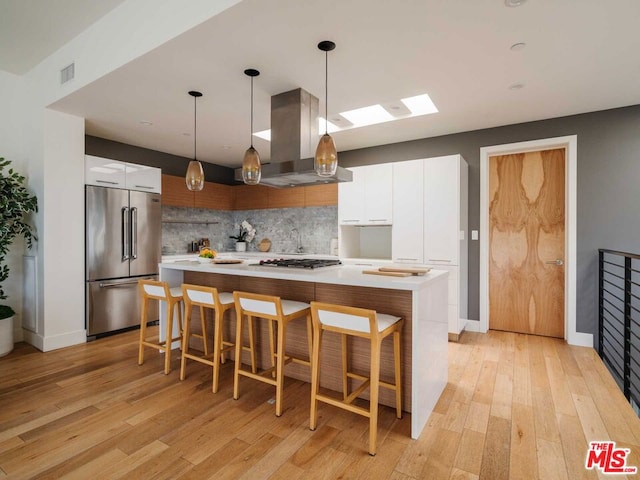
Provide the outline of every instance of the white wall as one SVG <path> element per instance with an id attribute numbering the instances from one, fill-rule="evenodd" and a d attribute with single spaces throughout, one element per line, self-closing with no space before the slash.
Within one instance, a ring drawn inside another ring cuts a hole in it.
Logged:
<path id="1" fill-rule="evenodd" d="M 0 87 L 9 83 L 8 94 L 0 88 L 0 101 L 11 100 L 20 109 L 14 117 L 0 119 L 0 129 L 4 130 L 5 122 L 13 123 L 8 130 L 16 157 L 25 162 L 30 186 L 38 197 L 39 211 L 34 220 L 40 239 L 34 253 L 37 257 L 37 281 L 38 297 L 36 331 L 23 330 L 25 340 L 44 351 L 87 341 L 84 326 L 84 119 L 54 111 L 50 107 L 58 100 L 234 5 L 241 0 L 190 0 L 187 9 L 183 0 L 128 0 L 31 70 L 24 77 L 15 77 L 2 73 Z M 75 79 L 61 86 L 59 82 L 59 69 L 75 62 Z M 20 271 L 12 280 L 12 289 L 21 289 L 22 276 Z"/>
<path id="2" fill-rule="evenodd" d="M 11 167 L 22 175 L 27 176 L 28 160 L 22 149 L 23 141 L 23 126 L 25 122 L 25 114 L 24 105 L 26 94 L 26 88 L 25 83 L 21 77 L 0 70 L 0 105 L 2 105 L 0 112 L 0 156 L 12 162 Z M 10 275 L 3 285 L 4 290 L 8 297 L 6 301 L 1 302 L 13 307 L 17 314 L 14 323 L 14 341 L 22 341 L 21 321 L 22 303 L 22 256 L 24 252 L 24 242 L 18 237 L 7 255 L 7 263 L 10 269 Z"/>
<path id="3" fill-rule="evenodd" d="M 94 81 L 205 21 L 241 1 L 241 0 L 162 0 L 128 0 L 112 11 L 46 59 L 30 73 L 43 80 L 41 86 L 45 101 L 44 105 L 48 106 L 76 90 Z M 59 80 L 59 70 L 75 62 L 75 78 L 61 87 Z"/>

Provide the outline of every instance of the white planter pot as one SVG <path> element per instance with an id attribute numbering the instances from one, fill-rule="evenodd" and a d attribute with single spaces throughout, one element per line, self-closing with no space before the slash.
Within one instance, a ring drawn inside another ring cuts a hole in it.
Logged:
<path id="1" fill-rule="evenodd" d="M 236 242 L 236 252 L 245 252 L 247 247 L 247 246 L 246 242 Z"/>
<path id="2" fill-rule="evenodd" d="M 11 317 L 0 320 L 0 357 L 5 356 L 13 350 L 14 343 L 13 336 L 13 316 Z"/>

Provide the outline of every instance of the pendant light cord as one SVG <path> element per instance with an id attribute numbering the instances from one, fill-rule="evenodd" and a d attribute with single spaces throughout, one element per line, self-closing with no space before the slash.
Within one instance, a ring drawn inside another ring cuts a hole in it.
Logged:
<path id="1" fill-rule="evenodd" d="M 252 149 L 253 147 L 252 141 L 253 133 L 253 75 L 251 78 L 251 112 L 250 119 L 251 117 L 250 126 L 250 145 Z"/>
<path id="2" fill-rule="evenodd" d="M 197 98 L 198 97 L 194 96 L 194 160 L 197 160 L 197 153 L 196 155 L 197 149 Z"/>
<path id="3" fill-rule="evenodd" d="M 328 51 L 325 51 L 325 135 L 328 134 Z"/>

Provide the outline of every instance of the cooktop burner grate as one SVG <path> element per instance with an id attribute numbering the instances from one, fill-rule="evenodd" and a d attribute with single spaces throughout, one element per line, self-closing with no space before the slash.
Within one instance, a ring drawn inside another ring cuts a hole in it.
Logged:
<path id="1" fill-rule="evenodd" d="M 263 266 L 283 267 L 294 268 L 303 268 L 312 269 L 326 267 L 328 266 L 341 265 L 341 260 L 323 259 L 284 259 L 279 259 L 261 260 L 258 265 Z"/>

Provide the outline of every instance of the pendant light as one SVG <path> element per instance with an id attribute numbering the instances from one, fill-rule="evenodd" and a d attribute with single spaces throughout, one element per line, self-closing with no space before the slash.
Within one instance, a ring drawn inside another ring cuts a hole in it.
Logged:
<path id="1" fill-rule="evenodd" d="M 203 93 L 196 91 L 189 91 L 188 94 L 194 98 L 194 159 L 189 162 L 185 178 L 187 189 L 191 191 L 200 191 L 203 189 L 205 180 L 202 165 L 197 159 L 196 151 L 197 141 L 197 98 L 201 97 Z"/>
<path id="2" fill-rule="evenodd" d="M 319 43 L 318 48 L 325 53 L 325 134 L 321 137 L 317 147 L 314 159 L 314 168 L 316 173 L 320 176 L 331 176 L 335 175 L 338 166 L 337 151 L 333 139 L 328 133 L 328 52 L 335 49 L 335 43 L 327 40 Z"/>
<path id="3" fill-rule="evenodd" d="M 253 78 L 260 74 L 259 70 L 251 69 L 247 69 L 243 72 L 251 78 L 251 111 L 250 134 L 250 146 L 245 153 L 242 165 L 242 177 L 245 184 L 250 185 L 256 185 L 260 182 L 261 176 L 261 166 L 259 154 L 252 144 L 253 134 Z"/>

